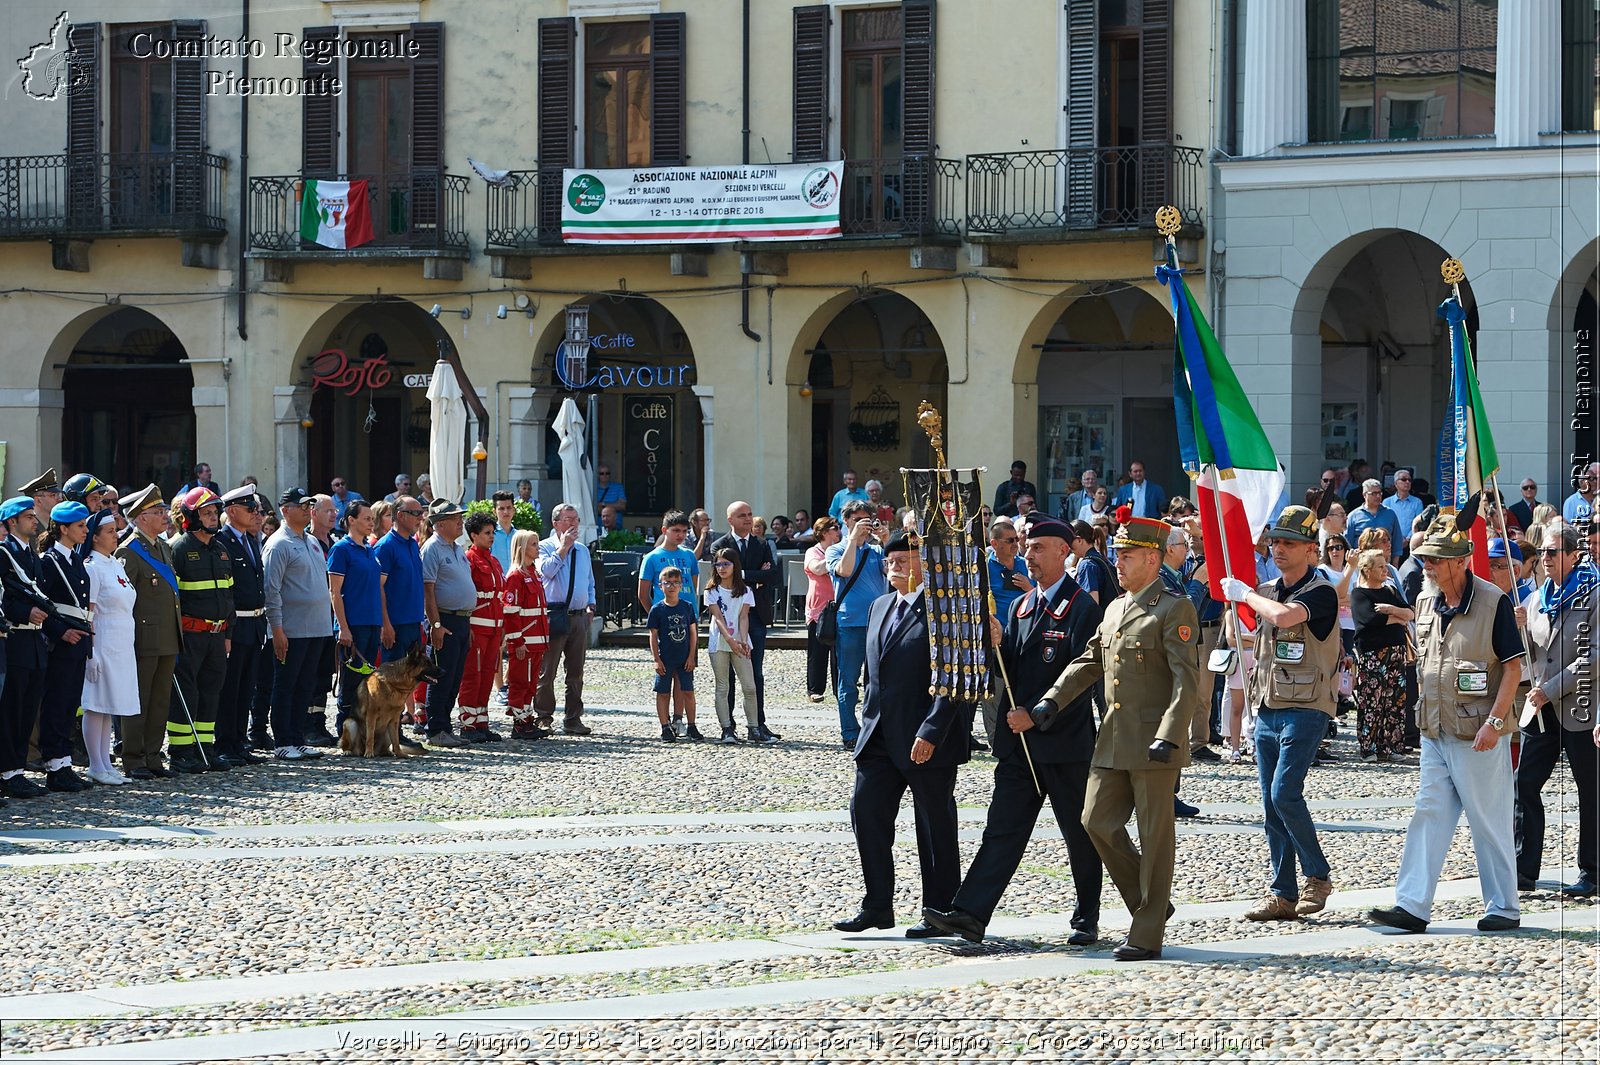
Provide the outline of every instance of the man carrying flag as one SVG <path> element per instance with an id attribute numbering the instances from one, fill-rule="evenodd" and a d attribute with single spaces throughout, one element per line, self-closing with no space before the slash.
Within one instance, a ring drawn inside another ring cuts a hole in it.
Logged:
<path id="1" fill-rule="evenodd" d="M 1448 322 L 1451 338 L 1451 379 L 1450 402 L 1440 433 L 1436 484 L 1438 503 L 1444 516 L 1466 510 L 1469 500 L 1487 488 L 1491 499 L 1499 498 L 1495 477 L 1500 465 L 1483 404 L 1465 326 L 1466 314 L 1460 299 L 1459 283 L 1465 276 L 1460 262 L 1450 258 L 1442 267 L 1443 278 L 1452 285 L 1452 294 L 1441 303 L 1436 314 Z M 1486 523 L 1472 522 L 1467 514 L 1459 524 L 1471 535 L 1471 571 L 1480 578 L 1492 580 L 1487 541 L 1495 537 L 1507 538 L 1502 511 L 1497 507 L 1492 510 L 1499 515 L 1500 528 L 1489 529 Z"/>

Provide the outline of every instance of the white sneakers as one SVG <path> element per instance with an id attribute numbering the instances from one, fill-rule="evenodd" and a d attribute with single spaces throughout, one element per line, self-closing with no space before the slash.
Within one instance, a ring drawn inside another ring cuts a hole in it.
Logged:
<path id="1" fill-rule="evenodd" d="M 322 751 L 304 746 L 295 745 L 275 748 L 275 757 L 282 760 L 310 760 L 322 757 Z"/>

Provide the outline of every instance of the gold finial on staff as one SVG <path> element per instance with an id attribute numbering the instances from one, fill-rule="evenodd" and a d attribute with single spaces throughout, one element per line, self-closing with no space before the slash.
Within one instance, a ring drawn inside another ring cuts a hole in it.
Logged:
<path id="1" fill-rule="evenodd" d="M 934 467 L 941 469 L 946 468 L 947 464 L 944 448 L 942 430 L 942 418 L 938 411 L 928 400 L 924 399 L 918 405 L 917 423 L 929 437 L 934 454 Z"/>
<path id="2" fill-rule="evenodd" d="M 1458 303 L 1462 302 L 1459 286 L 1466 276 L 1464 266 L 1459 260 L 1452 257 L 1445 259 L 1441 265 L 1441 274 L 1444 281 L 1451 285 L 1452 292 Z"/>
<path id="3" fill-rule="evenodd" d="M 1166 239 L 1170 243 L 1181 229 L 1182 221 L 1181 214 L 1175 206 L 1169 204 L 1163 206 L 1157 210 L 1155 217 L 1156 228 Z"/>

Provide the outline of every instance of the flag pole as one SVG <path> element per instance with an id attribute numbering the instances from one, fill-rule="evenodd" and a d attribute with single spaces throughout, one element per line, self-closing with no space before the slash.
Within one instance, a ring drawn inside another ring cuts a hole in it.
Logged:
<path id="1" fill-rule="evenodd" d="M 1181 214 L 1173 205 L 1167 205 L 1158 210 L 1156 217 L 1157 230 L 1165 237 L 1165 252 L 1168 268 L 1175 271 L 1180 270 L 1174 238 L 1181 227 Z M 1206 545 L 1202 535 L 1202 546 L 1208 568 L 1211 562 L 1211 546 L 1219 548 L 1225 578 L 1233 578 L 1225 539 L 1223 535 L 1224 521 L 1221 506 L 1221 471 L 1213 464 L 1209 464 L 1217 481 L 1212 492 L 1216 522 L 1222 544 Z M 1243 620 L 1232 608 L 1231 604 L 1224 604 L 1225 628 L 1228 614 L 1233 614 L 1236 626 L 1230 633 L 1233 648 L 1236 652 L 1229 675 L 1239 675 L 1242 688 L 1244 684 L 1243 670 L 1244 666 L 1242 639 Z M 1196 484 L 1205 473 L 1205 464 L 1200 470 L 1189 475 Z"/>
<path id="2" fill-rule="evenodd" d="M 1487 489 L 1480 489 L 1480 494 L 1492 493 L 1495 504 L 1494 509 L 1499 522 L 1499 535 L 1506 547 L 1508 566 L 1511 562 L 1510 549 L 1511 542 L 1505 520 L 1505 508 L 1498 489 L 1497 471 L 1487 476 Z M 1447 258 L 1441 265 L 1441 275 L 1451 288 L 1452 296 L 1464 312 L 1459 284 L 1465 279 L 1464 265 L 1456 258 Z M 1525 621 L 1518 624 L 1519 634 L 1527 659 L 1531 662 L 1533 658 L 1533 649 Z M 1519 605 L 1516 601 L 1517 576 L 1513 570 L 1512 585 L 1514 606 Z M 1540 731 L 1545 731 L 1541 713 L 1535 717 Z M 1475 365 L 1469 363 L 1464 369 L 1476 377 Z M 1485 518 L 1485 527 L 1492 535 L 1494 531 Z"/>

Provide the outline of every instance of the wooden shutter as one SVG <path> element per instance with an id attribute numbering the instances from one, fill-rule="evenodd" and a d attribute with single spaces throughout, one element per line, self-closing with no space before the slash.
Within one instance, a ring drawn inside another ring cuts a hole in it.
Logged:
<path id="1" fill-rule="evenodd" d="M 925 230 L 931 227 L 933 211 L 932 199 L 934 158 L 934 0 L 902 0 L 902 120 L 904 220 L 908 230 Z"/>
<path id="2" fill-rule="evenodd" d="M 828 148 L 829 78 L 830 67 L 829 28 L 831 22 L 828 4 L 794 8 L 793 127 L 792 159 L 796 162 L 813 162 L 825 160 Z"/>
<path id="3" fill-rule="evenodd" d="M 432 230 L 437 228 L 444 213 L 443 162 L 443 46 L 444 24 L 439 22 L 412 23 L 409 28 L 417 52 L 411 63 L 412 113 L 410 196 L 412 230 Z"/>
<path id="4" fill-rule="evenodd" d="M 570 18 L 543 18 L 538 21 L 537 117 L 539 228 L 542 239 L 556 239 L 560 231 L 562 184 L 562 169 L 574 164 L 576 19 Z"/>
<path id="5" fill-rule="evenodd" d="M 651 15 L 651 160 L 653 165 L 682 166 L 686 160 L 685 114 L 686 110 L 686 16 L 682 13 Z"/>
<path id="6" fill-rule="evenodd" d="M 172 62 L 173 124 L 171 143 L 173 148 L 173 208 L 179 226 L 193 226 L 205 212 L 205 187 L 200 156 L 205 146 L 205 98 L 204 87 L 205 65 L 202 46 L 208 24 L 203 20 L 175 20 L 172 24 L 173 37 L 178 46 Z"/>
<path id="7" fill-rule="evenodd" d="M 99 228 L 100 222 L 100 27 L 100 23 L 74 23 L 68 27 L 69 65 L 66 73 L 67 111 L 67 208 L 71 226 Z"/>
<path id="8" fill-rule="evenodd" d="M 1155 211 L 1170 198 L 1172 184 L 1171 123 L 1172 72 L 1171 51 L 1171 0 L 1144 0 L 1143 20 L 1140 30 L 1140 57 L 1141 65 L 1140 102 L 1139 219 L 1141 225 L 1153 225 Z"/>
<path id="9" fill-rule="evenodd" d="M 1067 7 L 1068 18 L 1066 127 L 1067 131 L 1064 217 L 1069 227 L 1093 227 L 1099 215 L 1095 152 L 1097 136 L 1099 31 L 1098 0 L 1069 0 Z"/>
<path id="10" fill-rule="evenodd" d="M 309 53 L 302 59 L 302 74 L 308 81 L 308 90 L 302 98 L 302 157 L 301 172 L 303 177 L 336 178 L 338 164 L 338 104 L 343 97 L 330 92 L 337 68 L 335 64 L 318 65 Z M 305 27 L 302 39 L 305 44 L 322 48 L 339 39 L 338 27 Z"/>

